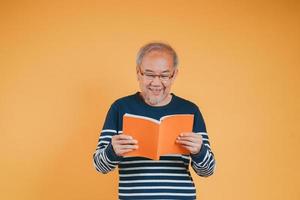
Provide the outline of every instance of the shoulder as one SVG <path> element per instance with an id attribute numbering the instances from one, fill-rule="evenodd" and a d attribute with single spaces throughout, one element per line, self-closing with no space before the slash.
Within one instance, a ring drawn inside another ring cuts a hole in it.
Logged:
<path id="1" fill-rule="evenodd" d="M 193 132 L 206 132 L 206 128 L 203 116 L 201 112 L 199 107 L 193 102 L 189 100 L 185 99 L 181 97 L 177 97 L 179 103 L 180 101 L 182 105 L 178 104 L 176 107 L 181 110 L 185 110 L 190 113 L 193 114 L 194 114 L 194 125 Z"/>
<path id="2" fill-rule="evenodd" d="M 136 97 L 137 93 L 133 93 L 135 94 L 126 95 L 128 96 L 121 97 L 117 99 L 112 103 L 112 107 L 116 108 L 131 104 L 132 103 L 135 101 L 136 101 Z"/>
<path id="3" fill-rule="evenodd" d="M 188 100 L 182 97 L 178 96 L 177 96 L 173 94 L 175 98 L 176 102 L 177 105 L 181 107 L 185 107 L 189 108 L 193 110 L 199 110 L 198 106 L 195 104 L 197 103 L 195 103 L 190 100 Z"/>

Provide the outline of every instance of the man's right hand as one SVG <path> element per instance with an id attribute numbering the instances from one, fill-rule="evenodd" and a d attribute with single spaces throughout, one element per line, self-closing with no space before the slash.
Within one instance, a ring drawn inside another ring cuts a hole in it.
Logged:
<path id="1" fill-rule="evenodd" d="M 120 135 L 114 135 L 112 138 L 112 145 L 115 152 L 118 156 L 122 156 L 126 153 L 134 150 L 138 148 L 137 144 L 137 140 L 135 140 L 130 136 L 122 134 Z"/>

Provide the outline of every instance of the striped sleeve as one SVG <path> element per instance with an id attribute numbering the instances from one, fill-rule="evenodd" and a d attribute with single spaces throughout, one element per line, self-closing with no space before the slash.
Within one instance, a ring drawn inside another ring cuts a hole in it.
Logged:
<path id="1" fill-rule="evenodd" d="M 118 156 L 114 151 L 111 142 L 112 136 L 118 133 L 118 112 L 116 107 L 114 103 L 110 108 L 107 114 L 104 125 L 99 138 L 98 143 L 96 150 L 93 155 L 94 167 L 95 165 L 96 170 L 100 172 L 105 174 L 115 169 L 120 161 L 122 157 Z"/>
<path id="2" fill-rule="evenodd" d="M 205 123 L 201 113 L 199 109 L 197 107 L 197 110 L 195 114 L 193 132 L 198 133 L 196 134 L 201 134 L 202 138 L 202 145 L 200 150 L 198 154 L 192 154 L 191 156 L 192 160 L 191 165 L 194 170 L 198 175 L 203 177 L 207 177 L 213 174 L 216 166 L 214 155 L 211 149 L 208 136 L 206 129 Z"/>

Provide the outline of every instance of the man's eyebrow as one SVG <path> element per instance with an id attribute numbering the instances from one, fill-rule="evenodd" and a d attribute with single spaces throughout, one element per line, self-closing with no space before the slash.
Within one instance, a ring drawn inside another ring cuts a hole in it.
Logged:
<path id="1" fill-rule="evenodd" d="M 155 73 L 153 70 L 146 69 L 145 72 L 148 72 Z M 166 70 L 162 72 L 160 73 L 170 73 L 170 70 Z"/>

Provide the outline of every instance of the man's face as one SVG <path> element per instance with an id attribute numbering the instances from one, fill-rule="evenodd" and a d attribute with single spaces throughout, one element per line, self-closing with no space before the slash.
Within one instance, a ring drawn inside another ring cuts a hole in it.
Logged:
<path id="1" fill-rule="evenodd" d="M 137 69 L 137 75 L 141 92 L 144 99 L 147 104 L 154 106 L 159 106 L 164 105 L 168 102 L 170 93 L 171 87 L 175 79 L 178 72 L 177 68 L 174 70 L 173 61 L 173 57 L 169 53 L 161 51 L 151 51 L 143 57 L 142 63 Z M 154 75 L 161 75 L 157 76 Z"/>

